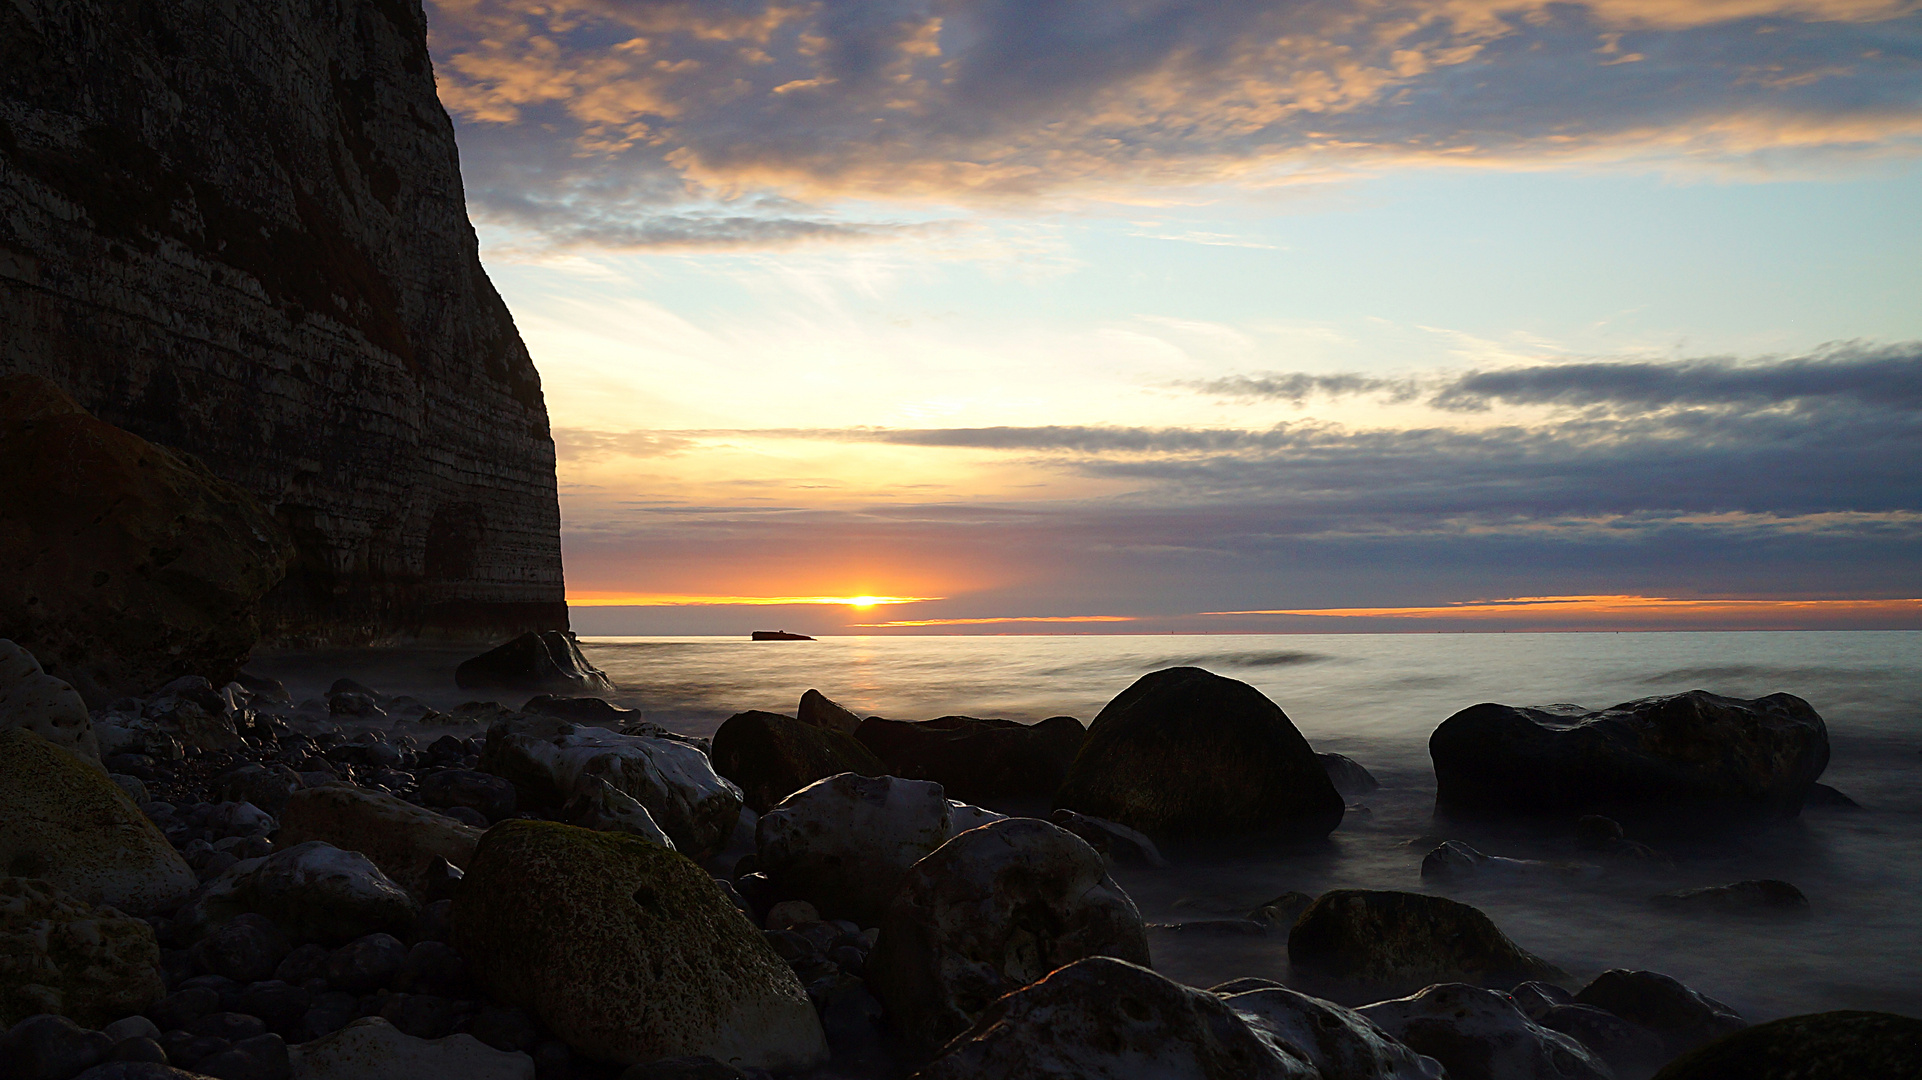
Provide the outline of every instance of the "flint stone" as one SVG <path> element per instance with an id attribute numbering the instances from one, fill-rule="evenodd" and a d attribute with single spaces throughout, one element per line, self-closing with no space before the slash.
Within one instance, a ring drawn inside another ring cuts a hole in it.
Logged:
<path id="1" fill-rule="evenodd" d="M 809 689 L 802 695 L 797 708 L 796 719 L 805 724 L 838 731 L 850 735 L 856 734 L 862 719 L 852 711 L 845 708 L 814 689 Z"/>
<path id="2" fill-rule="evenodd" d="M 908 869 L 949 839 L 953 811 L 939 783 L 845 773 L 816 782 L 793 794 L 758 820 L 756 836 L 759 865 L 772 881 L 775 899 L 806 899 L 827 918 L 846 918 L 864 926 L 877 925 Z"/>
<path id="3" fill-rule="evenodd" d="M 873 717 L 863 720 L 854 735 L 884 767 L 875 772 L 940 783 L 951 797 L 977 804 L 1012 798 L 1049 798 L 1055 794 L 1082 744 L 1086 730 L 1076 718 L 1058 715 L 1030 725 L 1002 719 L 947 716 L 923 722 L 906 722 Z"/>
<path id="4" fill-rule="evenodd" d="M 1652 898 L 1657 905 L 1672 910 L 1695 914 L 1805 917 L 1811 914 L 1808 898 L 1790 882 L 1771 879 L 1756 879 L 1721 885 L 1671 891 Z"/>
<path id="5" fill-rule="evenodd" d="M 1140 966 L 1107 957 L 1092 957 L 1058 969 L 1041 980 L 988 1004 L 972 1027 L 946 1045 L 941 1055 L 915 1075 L 916 1080 L 979 1080 L 986 1077 L 1019 1077 L 1023 1080 L 1321 1080 L 1312 1064 L 1265 1038 L 1215 994 L 1180 985 Z"/>
<path id="6" fill-rule="evenodd" d="M 1383 993 L 1405 993 L 1441 982 L 1472 982 L 1480 985 L 1506 987 L 1530 979 L 1556 980 L 1568 978 L 1560 969 L 1518 947 L 1479 909 L 1441 897 L 1405 892 L 1346 889 L 1325 893 L 1303 912 L 1290 931 L 1288 950 L 1292 968 L 1329 989 L 1337 999 Z"/>
<path id="7" fill-rule="evenodd" d="M 1341 823 L 1345 804 L 1312 749 L 1282 710 L 1252 686 L 1193 667 L 1177 667 L 1147 674 L 1115 698 L 1096 717 L 1052 805 L 1112 820 L 1157 837 L 1273 833 L 1302 837 L 1323 837 Z"/>
<path id="8" fill-rule="evenodd" d="M 242 860 L 202 888 L 176 915 L 177 932 L 190 943 L 243 911 L 264 914 L 296 942 L 342 943 L 375 932 L 405 933 L 419 912 L 419 904 L 362 853 L 341 850 L 322 841 L 309 841 L 282 849 L 264 858 Z"/>
<path id="9" fill-rule="evenodd" d="M 590 779 L 598 777 L 639 802 L 680 851 L 695 859 L 707 859 L 723 850 L 739 818 L 743 800 L 740 790 L 715 772 L 705 753 L 689 743 L 662 737 L 624 735 L 544 717 L 509 717 L 489 728 L 480 768 L 513 782 L 524 806 L 561 807 L 591 786 Z"/>
<path id="10" fill-rule="evenodd" d="M 1888 1013 L 1864 1011 L 1837 1011 L 1790 1017 L 1754 1026 L 1711 1042 L 1672 1061 L 1657 1075 L 1656 1080 L 1853 1080 L 1922 1076 L 1922 1020 Z"/>
<path id="11" fill-rule="evenodd" d="M 736 714 L 723 723 L 714 735 L 712 761 L 717 772 L 740 787 L 747 805 L 761 814 L 810 783 L 847 771 L 875 777 L 891 771 L 864 745 L 842 730 L 804 723 L 793 718 L 757 710 Z"/>
<path id="12" fill-rule="evenodd" d="M 554 1033 L 588 1058 L 630 1063 L 684 1054 L 705 1054 L 737 1066 L 799 1071 L 825 1062 L 827 1049 L 818 1017 L 795 975 L 697 865 L 683 856 L 636 838 L 553 823 L 515 820 L 498 824 L 483 837 L 453 910 L 454 943 L 476 978 L 496 999 L 532 1009 Z"/>
<path id="13" fill-rule="evenodd" d="M 532 692 L 591 693 L 613 693 L 615 688 L 605 673 L 592 665 L 582 653 L 572 635 L 559 629 L 525 633 L 490 651 L 463 662 L 456 668 L 456 683 L 461 689 L 492 688 Z"/>
<path id="14" fill-rule="evenodd" d="M 631 835 L 674 851 L 675 844 L 658 825 L 644 806 L 624 792 L 616 789 L 599 777 L 589 777 L 587 788 L 574 796 L 563 810 L 563 814 L 572 825 L 597 831 L 618 832 Z"/>
<path id="15" fill-rule="evenodd" d="M 1697 805 L 1750 814 L 1795 816 L 1829 759 L 1828 733 L 1820 716 L 1802 699 L 1783 693 L 1747 701 L 1699 691 L 1641 699 L 1595 713 L 1570 704 L 1525 708 L 1483 703 L 1452 715 L 1432 733 L 1429 744 L 1437 781 L 1437 801 L 1444 806 L 1483 811 L 1539 813 L 1588 813 L 1616 807 Z"/>
<path id="16" fill-rule="evenodd" d="M 1460 983 L 1433 985 L 1411 996 L 1365 1006 L 1355 1011 L 1409 1048 L 1435 1059 L 1446 1069 L 1447 1080 L 1614 1080 L 1613 1074 L 1599 1058 L 1575 1039 L 1531 1022 L 1506 994 Z"/>
<path id="17" fill-rule="evenodd" d="M 1604 972 L 1575 995 L 1575 1003 L 1600 1008 L 1647 1029 L 1662 1039 L 1666 1055 L 1673 1057 L 1747 1026 L 1746 1021 L 1732 1008 L 1658 972 L 1611 969 Z"/>
<path id="18" fill-rule="evenodd" d="M 11 640 L 0 638 L 0 731 L 17 728 L 33 731 L 51 743 L 97 764 L 102 759 L 102 751 L 86 704 L 78 692 L 66 682 L 46 674 L 33 654 Z"/>
<path id="19" fill-rule="evenodd" d="M 1149 966 L 1149 948 L 1141 917 L 1130 897 L 1108 876 L 1100 853 L 1071 833 L 1036 818 L 1012 818 L 964 832 L 915 864 L 902 880 L 880 924 L 880 938 L 864 965 L 867 981 L 888 1012 L 896 1032 L 928 1052 L 965 1030 L 992 1001 L 1075 961 L 1099 954 Z"/>
<path id="20" fill-rule="evenodd" d="M 419 793 L 423 804 L 437 808 L 465 807 L 477 811 L 490 823 L 513 816 L 516 809 L 516 792 L 511 782 L 484 772 L 464 769 L 448 769 L 423 777 L 419 784 Z"/>
<path id="21" fill-rule="evenodd" d="M 292 846 L 311 841 L 325 841 L 343 850 L 360 852 L 381 869 L 381 873 L 423 898 L 436 858 L 458 867 L 466 866 L 481 831 L 446 816 L 386 794 L 343 785 L 331 784 L 299 791 L 290 798 L 281 821 L 279 844 Z"/>
<path id="22" fill-rule="evenodd" d="M 1225 1003 L 1258 1031 L 1264 1033 L 1313 1066 L 1326 1078 L 1345 1080 L 1445 1080 L 1446 1075 L 1440 1063 L 1401 1044 L 1357 1012 L 1327 1001 L 1280 987 L 1265 987 L 1225 996 Z"/>
<path id="23" fill-rule="evenodd" d="M 368 1016 L 329 1035 L 289 1049 L 294 1075 L 301 1080 L 422 1080 L 426 1078 L 457 1077 L 461 1080 L 535 1080 L 534 1060 L 525 1053 L 495 1050 L 469 1035 L 459 1034 L 429 1041 L 404 1034 L 383 1018 Z"/>

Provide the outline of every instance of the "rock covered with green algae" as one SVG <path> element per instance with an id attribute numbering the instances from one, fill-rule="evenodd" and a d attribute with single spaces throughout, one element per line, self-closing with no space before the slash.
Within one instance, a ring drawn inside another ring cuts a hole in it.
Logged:
<path id="1" fill-rule="evenodd" d="M 109 906 L 93 906 L 64 893 L 42 879 L 0 878 L 0 1031 L 31 1015 L 49 1012 L 70 1017 L 84 1026 L 97 1027 L 143 1011 L 165 995 L 159 949 L 152 926 Z"/>
<path id="2" fill-rule="evenodd" d="M 186 897 L 198 883 L 193 871 L 128 795 L 94 764 L 24 728 L 0 731 L 0 840 L 0 873 L 41 878 L 89 903 L 106 903 L 137 914 L 169 909 Z"/>
<path id="3" fill-rule="evenodd" d="M 561 1038 L 589 1058 L 640 1063 L 681 1055 L 705 1055 L 735 1065 L 780 1071 L 806 1069 L 826 1061 L 827 1047 L 819 1019 L 796 976 L 702 870 L 686 857 L 638 838 L 547 822 L 517 820 L 500 823 L 482 838 L 451 911 L 455 944 L 477 979 L 498 999 L 530 1008 Z"/>
<path id="4" fill-rule="evenodd" d="M 1288 949 L 1292 969 L 1338 999 L 1349 997 L 1370 1000 L 1370 995 L 1410 993 L 1433 984 L 1455 982 L 1506 988 L 1527 980 L 1561 981 L 1568 977 L 1559 968 L 1517 946 L 1481 910 L 1443 897 L 1397 891 L 1345 889 L 1324 893 L 1300 915 L 1289 934 Z"/>

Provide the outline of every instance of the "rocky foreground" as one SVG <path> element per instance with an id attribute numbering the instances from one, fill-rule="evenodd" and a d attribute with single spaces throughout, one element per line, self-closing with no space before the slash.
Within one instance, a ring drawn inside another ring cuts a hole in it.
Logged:
<path id="1" fill-rule="evenodd" d="M 1922 1076 L 1922 1021 L 1878 1013 L 1823 1013 L 1751 1027 L 1729 1007 L 1658 972 L 1610 970 L 1580 988 L 1469 905 L 1421 893 L 1349 890 L 1279 897 L 1248 920 L 1287 930 L 1293 986 L 1255 976 L 1201 990 L 1156 975 L 1141 913 L 1108 872 L 1115 859 L 1163 860 L 1155 839 L 1200 835 L 1323 836 L 1340 822 L 1343 792 L 1373 784 L 1356 762 L 1314 752 L 1279 708 L 1248 686 L 1189 667 L 1145 675 L 1086 728 L 1069 717 L 1030 726 L 956 716 L 917 724 L 857 717 L 811 690 L 794 716 L 743 712 L 707 740 L 675 735 L 594 697 L 540 694 L 516 709 L 479 701 L 446 713 L 342 679 L 323 699 L 294 704 L 276 683 L 247 678 L 219 688 L 192 676 L 93 712 L 19 646 L 0 641 L 0 957 L 0 1080 L 572 1080 L 807 1077 L 1584 1080 Z M 1820 718 L 1795 698 L 1745 702 L 1699 694 L 1631 703 L 1602 714 L 1471 710 L 1437 730 L 1446 796 L 1486 806 L 1503 783 L 1531 800 L 1552 789 L 1595 852 L 1650 858 L 1590 803 L 1717 797 L 1749 812 L 1790 813 L 1808 797 L 1828 750 Z M 560 636 L 519 642 L 506 658 L 549 685 L 593 687 L 591 666 Z M 1424 877 L 1562 872 L 1449 843 L 1425 860 Z M 1784 883 L 1749 882 L 1672 903 L 1793 912 L 1807 901 Z M 1723 745 L 1765 747 L 1693 766 L 1680 753 L 1690 724 L 1710 724 Z M 1049 819 L 998 814 L 952 797 L 1052 800 Z M 1587 788 L 1540 787 L 1542 771 L 1582 769 Z M 490 653 L 461 682 L 511 684 Z"/>

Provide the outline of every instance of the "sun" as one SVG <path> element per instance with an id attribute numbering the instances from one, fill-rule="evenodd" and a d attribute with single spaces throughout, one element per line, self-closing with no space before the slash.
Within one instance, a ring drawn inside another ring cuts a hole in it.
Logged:
<path id="1" fill-rule="evenodd" d="M 884 598 L 875 596 L 864 595 L 849 598 L 848 602 L 849 606 L 862 609 L 874 607 L 884 602 Z"/>

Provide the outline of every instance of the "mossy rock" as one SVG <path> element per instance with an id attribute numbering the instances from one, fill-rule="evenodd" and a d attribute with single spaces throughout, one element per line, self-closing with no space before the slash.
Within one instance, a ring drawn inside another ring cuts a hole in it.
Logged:
<path id="1" fill-rule="evenodd" d="M 1310 991 L 1339 1000 L 1363 1000 L 1406 994 L 1439 983 L 1463 983 L 1505 989 L 1527 980 L 1567 981 L 1567 973 L 1516 945 L 1480 910 L 1447 898 L 1407 892 L 1345 889 L 1324 893 L 1299 916 L 1288 937 L 1289 960 L 1297 978 L 1317 984 Z"/>
<path id="2" fill-rule="evenodd" d="M 807 724 L 788 716 L 752 710 L 735 715 L 720 726 L 713 739 L 712 761 L 717 772 L 741 788 L 748 806 L 762 814 L 791 794 L 816 781 L 848 771 L 867 776 L 885 775 L 890 770 L 865 746 L 844 731 Z"/>
<path id="3" fill-rule="evenodd" d="M 1666 1065 L 1654 1080 L 1892 1080 L 1922 1076 L 1922 1020 L 1890 1013 L 1863 1011 L 1837 1011 L 1784 1018 L 1745 1029 L 1691 1051 Z"/>
<path id="4" fill-rule="evenodd" d="M 548 822 L 513 819 L 488 830 L 469 864 L 452 912 L 455 943 L 475 977 L 498 999 L 530 1008 L 562 1039 L 590 1058 L 633 1063 L 701 1054 L 732 1064 L 782 1071 L 809 1068 L 826 1060 L 826 1042 L 817 1016 L 796 976 L 701 868 L 684 856 L 637 838 Z"/>
<path id="5" fill-rule="evenodd" d="M 0 874 L 40 878 L 90 904 L 108 904 L 137 914 L 172 909 L 196 887 L 197 878 L 166 838 L 122 789 L 96 765 L 25 729 L 15 728 L 0 734 Z"/>
<path id="6" fill-rule="evenodd" d="M 96 1028 L 144 1010 L 165 995 L 158 943 L 151 926 L 112 907 L 91 905 L 64 893 L 42 879 L 0 878 L 0 1031 L 33 1014 L 52 1013 L 67 1016 L 84 1027 Z"/>

